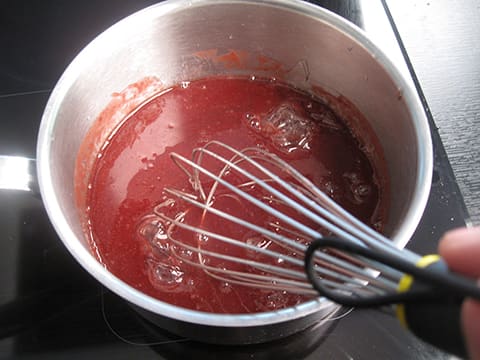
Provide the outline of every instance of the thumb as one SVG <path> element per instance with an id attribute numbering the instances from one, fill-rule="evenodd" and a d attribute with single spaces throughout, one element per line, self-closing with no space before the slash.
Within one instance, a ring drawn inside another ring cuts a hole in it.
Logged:
<path id="1" fill-rule="evenodd" d="M 475 227 L 471 228 L 463 228 L 450 231 L 443 236 L 439 245 L 439 252 L 451 269 L 470 277 L 480 277 L 480 227 Z M 464 335 L 469 353 L 472 360 L 480 360 L 480 302 L 468 299 L 464 301 L 462 308 L 462 324 Z"/>

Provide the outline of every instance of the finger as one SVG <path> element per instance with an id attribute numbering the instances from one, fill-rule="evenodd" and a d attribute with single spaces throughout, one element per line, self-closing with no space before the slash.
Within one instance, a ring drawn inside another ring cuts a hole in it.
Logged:
<path id="1" fill-rule="evenodd" d="M 446 233 L 441 240 L 439 247 L 439 252 L 451 269 L 462 274 L 473 277 L 480 277 L 480 227 L 474 227 L 470 228 L 462 228 L 453 230 Z"/>
<path id="2" fill-rule="evenodd" d="M 462 307 L 462 320 L 464 333 L 467 347 L 471 360 L 480 360 L 480 302 L 472 300 L 466 300 Z"/>

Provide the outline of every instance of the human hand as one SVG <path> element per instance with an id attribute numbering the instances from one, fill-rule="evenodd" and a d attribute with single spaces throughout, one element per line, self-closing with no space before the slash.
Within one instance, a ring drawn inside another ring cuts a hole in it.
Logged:
<path id="1" fill-rule="evenodd" d="M 439 253 L 447 263 L 451 270 L 470 277 L 476 278 L 480 278 L 480 227 L 474 227 L 472 228 L 462 228 L 453 230 L 446 233 L 442 238 L 439 245 Z M 480 360 L 480 302 L 470 299 L 466 299 L 462 306 L 462 325 L 469 354 L 472 360 Z"/>

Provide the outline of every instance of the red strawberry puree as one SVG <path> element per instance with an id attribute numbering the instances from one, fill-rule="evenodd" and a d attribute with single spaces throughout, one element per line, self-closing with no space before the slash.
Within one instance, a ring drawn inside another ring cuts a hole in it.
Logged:
<path id="1" fill-rule="evenodd" d="M 379 177 L 383 175 L 372 164 L 371 157 L 342 120 L 320 99 L 279 82 L 261 79 L 216 77 L 183 83 L 159 94 L 130 114 L 127 120 L 111 135 L 94 164 L 88 188 L 87 211 L 90 241 L 104 266 L 115 275 L 133 287 L 160 300 L 186 308 L 217 313 L 244 313 L 276 310 L 303 302 L 308 297 L 277 290 L 255 289 L 216 279 L 171 255 L 175 247 L 166 237 L 166 225 L 153 212 L 154 207 L 163 203 L 165 211 L 172 216 L 181 211 L 187 211 L 191 225 L 199 225 L 199 211 L 184 203 L 170 200 L 164 189 L 173 188 L 194 193 L 186 175 L 172 161 L 169 154 L 173 151 L 191 159 L 192 148 L 203 146 L 211 140 L 218 140 L 240 150 L 247 147 L 260 146 L 278 155 L 296 168 L 348 210 L 368 224 L 378 229 L 383 227 L 385 211 L 384 196 L 378 184 L 385 184 Z M 217 205 L 237 215 L 245 216 L 263 226 L 277 219 L 267 217 L 247 203 L 216 195 Z M 268 241 L 211 216 L 200 224 L 212 231 L 224 231 L 230 236 L 264 247 L 270 246 Z M 177 236 L 189 237 L 189 241 L 206 241 L 202 236 L 178 231 Z M 187 250 L 176 248 L 185 256 L 193 256 Z M 282 208 L 290 215 L 292 210 Z M 218 249 L 221 245 L 211 245 Z"/>

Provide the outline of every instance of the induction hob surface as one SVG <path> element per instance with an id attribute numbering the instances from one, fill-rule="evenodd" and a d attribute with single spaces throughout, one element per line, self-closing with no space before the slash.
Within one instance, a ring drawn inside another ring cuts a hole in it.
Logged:
<path id="1" fill-rule="evenodd" d="M 408 359 L 448 358 L 448 356 L 419 341 L 401 327 L 395 318 L 379 311 L 370 310 L 354 311 L 336 321 L 312 328 L 286 339 L 262 345 L 233 347 L 202 344 L 170 334 L 151 325 L 136 314 L 123 300 L 104 288 L 79 266 L 57 237 L 46 215 L 40 199 L 28 192 L 13 190 L 0 190 L 0 358 L 103 358 L 208 359 L 216 358 L 247 359 L 301 359 L 328 358 L 369 359 L 373 358 Z M 118 20 L 157 1 L 117 0 L 70 2 L 52 0 L 38 1 L 21 1 L 8 0 L 0 2 L 0 144 L 0 155 L 13 155 L 34 158 L 36 137 L 41 116 L 51 90 L 64 69 L 78 51 L 97 35 Z M 435 252 L 438 237 L 446 230 L 464 224 L 467 216 L 447 158 L 432 119 L 430 118 L 435 157 L 435 168 L 429 202 L 421 223 L 408 247 L 421 253 Z M 360 1 L 314 1 L 365 28 L 374 20 Z M 382 16 L 387 17 L 379 0 Z"/>

